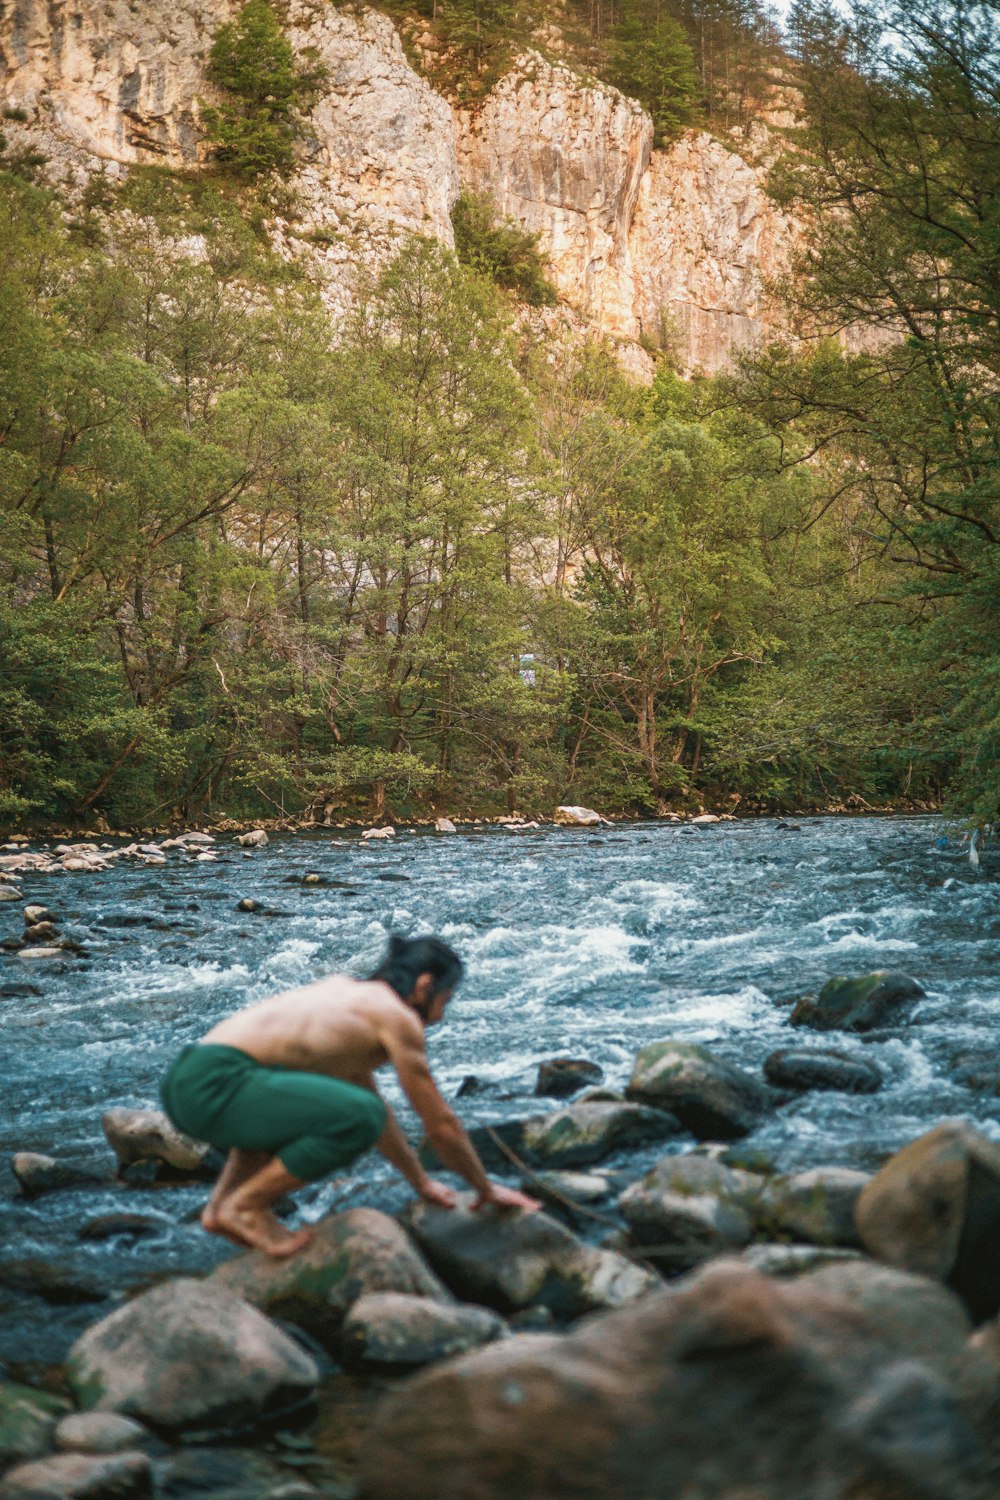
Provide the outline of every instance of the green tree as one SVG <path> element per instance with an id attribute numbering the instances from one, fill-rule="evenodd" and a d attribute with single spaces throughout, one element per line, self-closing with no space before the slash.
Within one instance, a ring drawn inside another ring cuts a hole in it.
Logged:
<path id="1" fill-rule="evenodd" d="M 533 306 L 548 305 L 556 301 L 556 291 L 545 275 L 544 262 L 538 248 L 540 234 L 525 232 L 513 219 L 506 218 L 498 222 L 495 206 L 487 195 L 465 192 L 457 200 L 452 210 L 456 254 L 460 262 L 484 274 L 503 289 L 514 292 L 519 299 Z"/>
<path id="2" fill-rule="evenodd" d="M 297 66 L 295 55 L 268 0 L 247 0 L 234 21 L 222 25 L 214 37 L 206 75 L 228 96 L 220 106 L 202 105 L 202 116 L 209 139 L 216 145 L 216 156 L 247 178 L 290 171 L 294 163 L 295 112 L 315 80 Z"/>
<path id="3" fill-rule="evenodd" d="M 611 34 L 608 50 L 608 74 L 610 81 L 627 94 L 636 97 L 650 113 L 654 126 L 654 145 L 666 145 L 698 118 L 699 83 L 692 50 L 683 27 L 678 20 L 661 10 L 657 0 L 623 0 L 620 18 Z"/>

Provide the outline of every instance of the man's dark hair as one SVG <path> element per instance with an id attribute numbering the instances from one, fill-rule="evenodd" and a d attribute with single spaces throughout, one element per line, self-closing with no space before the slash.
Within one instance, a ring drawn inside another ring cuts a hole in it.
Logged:
<path id="1" fill-rule="evenodd" d="M 433 984 L 431 999 L 454 989 L 461 979 L 464 968 L 461 958 L 446 944 L 433 936 L 409 939 L 396 934 L 390 934 L 387 953 L 377 968 L 369 977 L 386 983 L 404 1000 L 409 998 L 419 977 L 425 973 L 431 976 Z"/>

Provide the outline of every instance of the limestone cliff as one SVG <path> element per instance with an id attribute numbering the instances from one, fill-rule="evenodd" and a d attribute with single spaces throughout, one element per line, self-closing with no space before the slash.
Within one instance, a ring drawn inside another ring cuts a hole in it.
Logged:
<path id="1" fill-rule="evenodd" d="M 391 20 L 375 11 L 342 12 L 321 0 L 291 0 L 287 25 L 294 47 L 322 63 L 326 80 L 304 127 L 300 163 L 294 178 L 295 217 L 275 219 L 271 229 L 277 249 L 312 266 L 332 307 L 344 310 L 358 265 L 378 266 L 405 232 L 425 233 L 451 244 L 450 211 L 461 185 L 492 195 L 501 211 L 537 233 L 570 322 L 633 347 L 626 363 L 640 375 L 650 367 L 637 344 L 656 345 L 668 333 L 688 367 L 720 369 L 735 351 L 778 329 L 778 313 L 765 296 L 764 279 L 785 269 L 795 231 L 767 200 L 759 172 L 732 149 L 704 134 L 690 134 L 668 151 L 653 151 L 651 122 L 639 105 L 606 84 L 582 80 L 564 65 L 527 52 L 474 112 L 456 111 L 410 66 Z M 28 117 L 3 128 L 48 153 L 60 181 L 149 161 L 196 169 L 206 156 L 199 119 L 199 99 L 213 97 L 204 72 L 213 31 L 238 8 L 237 0 L 220 0 L 210 9 L 192 0 L 8 0 L 0 8 L 0 89 L 7 112 Z"/>

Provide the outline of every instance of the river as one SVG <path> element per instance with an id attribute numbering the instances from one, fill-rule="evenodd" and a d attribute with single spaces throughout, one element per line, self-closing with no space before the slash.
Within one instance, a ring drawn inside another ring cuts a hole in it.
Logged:
<path id="1" fill-rule="evenodd" d="M 751 1139 L 783 1169 L 826 1163 L 870 1167 L 944 1116 L 963 1114 L 1000 1139 L 1000 1098 L 968 1082 L 1000 1075 L 1000 887 L 989 867 L 974 871 L 938 819 L 895 817 L 804 819 L 794 828 L 766 818 L 696 827 L 657 823 L 513 834 L 493 826 L 452 835 L 415 832 L 367 846 L 352 833 L 273 836 L 269 848 L 249 855 L 221 836 L 215 864 L 176 851 L 160 869 L 121 865 L 105 873 L 24 877 L 24 898 L 46 904 L 89 955 L 54 966 L 3 956 L 0 985 L 27 980 L 41 993 L 0 999 L 0 1146 L 109 1163 L 100 1117 L 107 1106 L 155 1104 L 159 1077 L 175 1050 L 240 1004 L 338 969 L 362 975 L 377 963 L 389 930 L 437 932 L 467 960 L 467 978 L 428 1047 L 436 1076 L 448 1096 L 472 1073 L 483 1086 L 457 1106 L 468 1125 L 553 1107 L 531 1098 L 537 1063 L 554 1053 L 587 1056 L 603 1066 L 608 1085 L 625 1085 L 637 1048 L 665 1036 L 697 1041 L 752 1070 L 792 1037 L 784 1001 L 836 975 L 895 967 L 919 979 L 928 993 L 899 1026 L 870 1038 L 824 1039 L 878 1060 L 887 1082 L 875 1096 L 809 1093 L 784 1106 Z M 205 1189 L 95 1186 L 24 1200 L 15 1195 L 12 1175 L 4 1190 L 0 1278 L 0 1357 L 20 1366 L 59 1361 L 73 1335 L 107 1309 L 86 1298 L 179 1272 L 203 1270 L 230 1252 L 192 1222 Z M 357 1202 L 395 1209 L 407 1196 L 378 1158 L 368 1157 L 351 1177 L 305 1190 L 301 1209 L 306 1220 Z M 148 1215 L 156 1231 L 137 1241 L 81 1242 L 80 1224 L 110 1210 Z M 26 1291 L 39 1263 L 58 1271 L 45 1299 Z M 20 934 L 20 905 L 0 905 L 0 936 Z M 252 896 L 275 915 L 239 913 L 236 903 Z"/>

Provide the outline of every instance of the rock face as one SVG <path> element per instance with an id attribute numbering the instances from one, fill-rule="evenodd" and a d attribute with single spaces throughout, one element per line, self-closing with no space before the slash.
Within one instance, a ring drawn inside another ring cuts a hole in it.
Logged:
<path id="1" fill-rule="evenodd" d="M 628 1090 L 629 1097 L 671 1112 L 700 1140 L 733 1140 L 749 1134 L 764 1117 L 772 1103 L 768 1090 L 760 1081 L 740 1068 L 716 1058 L 704 1048 L 684 1042 L 666 1041 L 647 1045 L 637 1056 Z"/>
<path id="2" fill-rule="evenodd" d="M 444 1302 L 451 1301 L 448 1292 L 419 1255 L 403 1230 L 391 1218 L 375 1210 L 353 1209 L 320 1222 L 312 1243 L 291 1257 L 277 1261 L 257 1251 L 241 1255 L 215 1269 L 209 1283 L 226 1288 L 266 1312 L 302 1326 L 322 1342 L 334 1348 L 347 1311 L 364 1293 L 397 1292 Z"/>
<path id="3" fill-rule="evenodd" d="M 291 1338 L 257 1310 L 217 1284 L 183 1279 L 155 1287 L 86 1331 L 71 1349 L 66 1369 L 69 1386 L 83 1410 L 115 1411 L 163 1430 L 191 1435 L 243 1429 L 262 1417 L 294 1409 L 313 1395 L 320 1377 L 316 1363 Z"/>
<path id="4" fill-rule="evenodd" d="M 1000 1313 L 1000 1267 L 995 1250 L 1000 1238 L 1000 1147 L 960 1120 L 946 1122 L 904 1148 L 880 1170 L 861 1194 L 856 1211 L 857 1227 L 863 1244 L 871 1253 L 900 1268 L 938 1278 L 953 1288 L 962 1298 L 977 1323 Z"/>
<path id="5" fill-rule="evenodd" d="M 566 325 L 631 343 L 623 362 L 648 374 L 652 364 L 635 342 L 672 344 L 688 368 L 720 369 L 736 351 L 778 332 L 779 316 L 764 287 L 765 278 L 784 273 L 797 232 L 764 194 L 762 169 L 704 133 L 689 133 L 665 152 L 652 150 L 652 123 L 637 102 L 533 51 L 521 57 L 475 111 L 454 111 L 409 64 L 393 24 L 385 15 L 290 0 L 284 19 L 295 50 L 327 71 L 304 125 L 300 160 L 292 184 L 299 206 L 294 221 L 275 218 L 269 228 L 278 251 L 311 267 L 336 313 L 347 310 L 358 266 L 378 267 L 409 231 L 452 243 L 450 212 L 461 186 L 491 195 L 501 211 L 537 233 L 555 285 L 572 315 Z M 187 0 L 165 7 L 152 0 L 80 0 L 72 12 L 47 0 L 17 0 L 0 34 L 0 89 L 9 108 L 29 114 L 27 125 L 10 122 L 12 136 L 47 152 L 82 183 L 91 172 L 153 161 L 190 169 L 207 160 L 198 102 L 216 97 L 204 73 L 213 33 L 240 8 L 235 0 L 209 7 Z"/>
<path id="6" fill-rule="evenodd" d="M 656 1277 L 615 1252 L 591 1248 L 543 1212 L 500 1214 L 487 1210 L 471 1211 L 466 1207 L 445 1211 L 420 1204 L 407 1211 L 406 1220 L 416 1240 L 440 1276 L 459 1296 L 510 1313 L 527 1307 L 546 1307 L 558 1318 L 570 1319 L 595 1310 L 620 1306 L 645 1294 L 658 1285 Z"/>
<path id="7" fill-rule="evenodd" d="M 843 1295 L 807 1280 L 783 1284 L 728 1262 L 703 1271 L 685 1287 L 590 1321 L 569 1336 L 518 1337 L 439 1366 L 383 1400 L 364 1441 L 361 1471 L 362 1493 L 388 1500 L 572 1500 L 753 1496 L 753 1500 L 838 1500 L 898 1496 L 913 1500 L 978 1500 L 990 1493 L 989 1460 L 948 1372 L 966 1348 L 960 1308 L 951 1327 L 939 1317 L 933 1355 L 924 1357 L 920 1331 L 904 1321 L 883 1321 Z"/>

